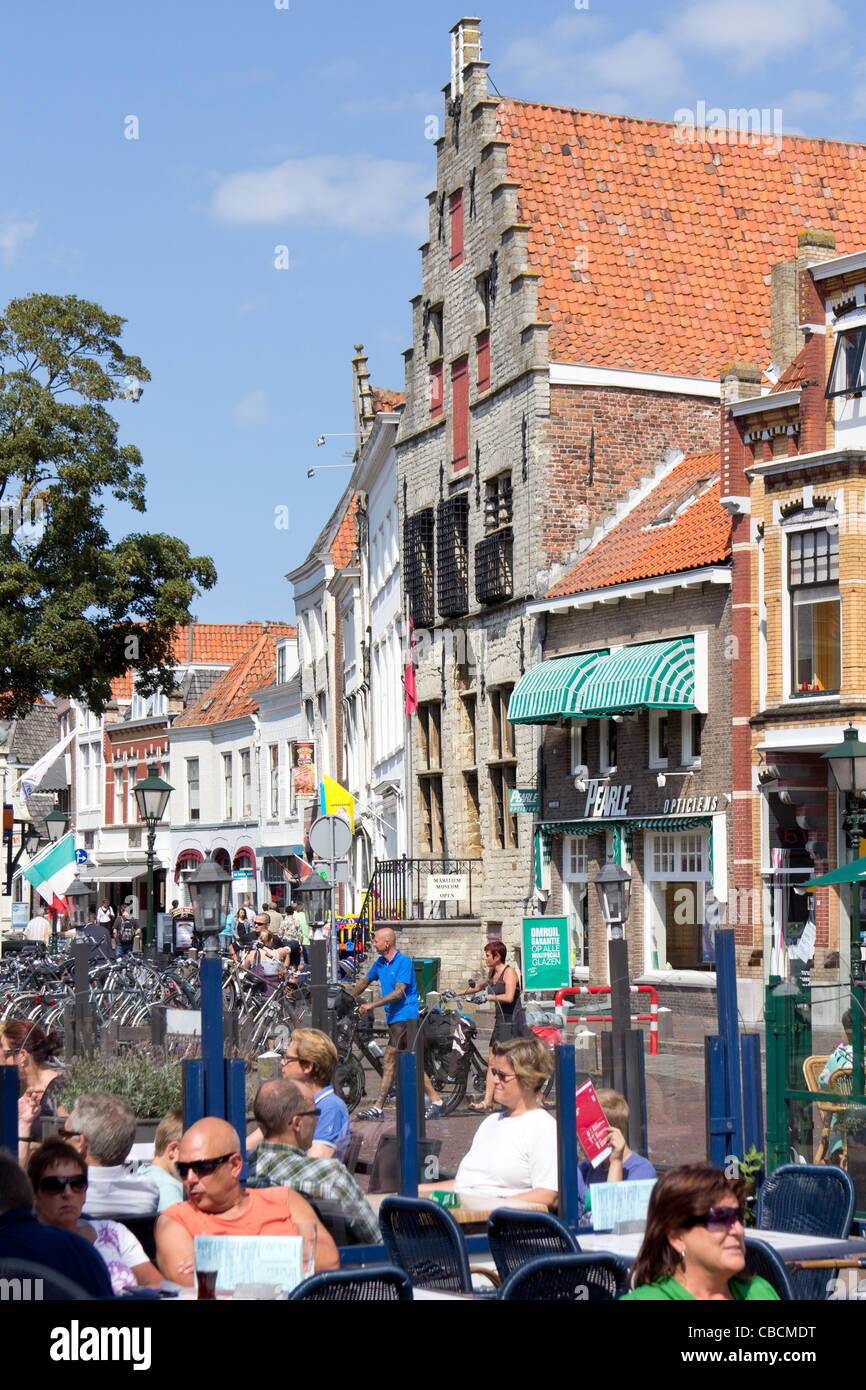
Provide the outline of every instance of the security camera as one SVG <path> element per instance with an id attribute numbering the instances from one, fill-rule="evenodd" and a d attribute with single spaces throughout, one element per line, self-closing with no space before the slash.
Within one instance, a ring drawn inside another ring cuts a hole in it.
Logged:
<path id="1" fill-rule="evenodd" d="M 315 477 L 315 469 L 311 467 L 307 471 L 307 475 L 308 479 Z"/>
<path id="2" fill-rule="evenodd" d="M 663 772 L 659 772 L 656 780 L 659 788 L 663 788 L 666 784 L 666 777 Z"/>
<path id="3" fill-rule="evenodd" d="M 586 777 L 579 775 L 574 777 L 574 786 L 577 791 L 582 792 L 586 791 L 587 784 Z"/>
<path id="4" fill-rule="evenodd" d="M 321 447 L 325 445 L 325 437 L 323 433 L 318 437 L 317 441 L 317 447 Z"/>

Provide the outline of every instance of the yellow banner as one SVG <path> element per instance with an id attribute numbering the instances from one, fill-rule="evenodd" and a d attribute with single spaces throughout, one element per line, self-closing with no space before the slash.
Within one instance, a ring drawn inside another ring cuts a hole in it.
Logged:
<path id="1" fill-rule="evenodd" d="M 320 784 L 320 814 L 325 815 L 341 813 L 347 816 L 350 826 L 354 831 L 354 813 L 355 799 L 349 792 L 333 779 L 325 775 Z"/>

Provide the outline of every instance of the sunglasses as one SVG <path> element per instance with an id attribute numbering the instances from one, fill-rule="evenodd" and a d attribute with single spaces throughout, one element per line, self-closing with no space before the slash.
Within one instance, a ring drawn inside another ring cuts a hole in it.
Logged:
<path id="1" fill-rule="evenodd" d="M 231 1159 L 234 1155 L 230 1153 L 219 1157 L 188 1162 L 176 1160 L 175 1164 L 179 1177 L 185 1182 L 191 1170 L 197 1178 L 203 1178 L 214 1173 L 216 1169 Z"/>
<path id="2" fill-rule="evenodd" d="M 700 1217 L 696 1217 L 690 1222 L 690 1226 L 705 1226 L 709 1231 L 718 1232 L 728 1232 L 736 1223 L 745 1224 L 745 1206 L 741 1205 L 734 1207 L 726 1205 L 712 1208 Z"/>
<path id="3" fill-rule="evenodd" d="M 39 1189 L 41 1193 L 49 1195 L 59 1195 L 67 1188 L 75 1192 L 84 1192 L 87 1187 L 87 1175 L 79 1174 L 71 1177 L 44 1177 L 39 1184 Z"/>
<path id="4" fill-rule="evenodd" d="M 504 1082 L 514 1079 L 515 1073 L 506 1073 L 491 1067 L 490 1071 L 494 1078 L 496 1078 Z"/>

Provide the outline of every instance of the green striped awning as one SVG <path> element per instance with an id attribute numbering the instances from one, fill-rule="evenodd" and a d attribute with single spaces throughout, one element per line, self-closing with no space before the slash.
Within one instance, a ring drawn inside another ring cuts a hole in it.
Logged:
<path id="1" fill-rule="evenodd" d="M 598 651 L 544 661 L 522 675 L 511 696 L 507 716 L 510 723 L 537 724 L 553 723 L 561 718 L 580 715 L 582 711 L 582 692 L 591 673 L 606 656 L 606 652 Z"/>
<path id="2" fill-rule="evenodd" d="M 610 653 L 595 665 L 581 692 L 580 713 L 593 718 L 645 708 L 668 709 L 694 709 L 695 686 L 693 637 L 629 646 Z"/>

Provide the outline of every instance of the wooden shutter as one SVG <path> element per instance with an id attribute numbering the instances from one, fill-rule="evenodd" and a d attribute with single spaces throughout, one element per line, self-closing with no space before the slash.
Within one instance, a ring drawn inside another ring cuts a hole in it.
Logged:
<path id="1" fill-rule="evenodd" d="M 453 270 L 461 265 L 463 260 L 463 192 L 461 188 L 451 195 L 449 204 L 450 214 L 450 265 Z"/>
<path id="2" fill-rule="evenodd" d="M 488 330 L 478 336 L 476 345 L 477 359 L 477 388 L 479 392 L 487 390 L 490 385 L 490 335 Z"/>
<path id="3" fill-rule="evenodd" d="M 464 356 L 452 365 L 452 404 L 453 426 L 452 453 L 453 468 L 456 472 L 467 466 L 468 462 L 468 359 Z"/>

